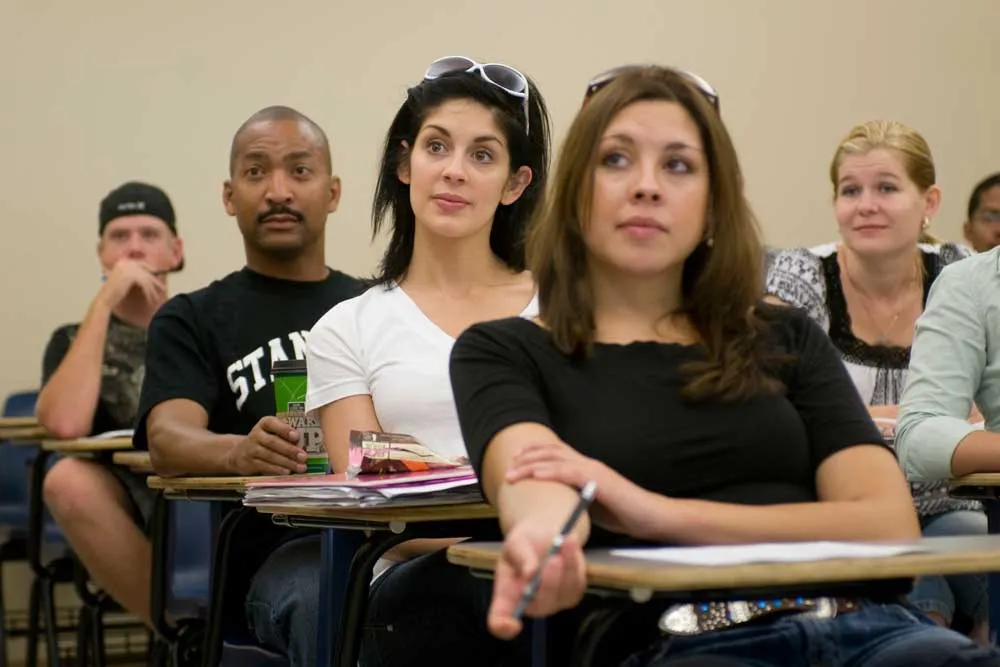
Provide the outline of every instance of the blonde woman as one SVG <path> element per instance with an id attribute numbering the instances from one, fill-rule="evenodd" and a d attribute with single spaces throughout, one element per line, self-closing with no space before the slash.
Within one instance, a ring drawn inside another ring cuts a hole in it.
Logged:
<path id="1" fill-rule="evenodd" d="M 854 127 L 837 147 L 830 168 L 834 210 L 841 241 L 809 249 L 789 249 L 776 255 L 769 270 L 765 289 L 770 297 L 805 310 L 829 334 L 870 413 L 891 440 L 899 402 L 905 385 L 916 320 L 923 311 L 930 286 L 945 265 L 968 256 L 968 251 L 956 244 L 937 242 L 928 231 L 941 199 L 931 152 L 926 140 L 912 128 L 896 121 L 870 121 Z M 910 599 L 941 625 L 951 625 L 956 611 L 976 625 L 976 632 L 985 637 L 987 608 L 985 576 L 928 577 L 920 580 Z M 920 483 L 911 488 L 925 535 L 986 534 L 986 518 L 979 503 L 949 498 L 946 483 Z"/>

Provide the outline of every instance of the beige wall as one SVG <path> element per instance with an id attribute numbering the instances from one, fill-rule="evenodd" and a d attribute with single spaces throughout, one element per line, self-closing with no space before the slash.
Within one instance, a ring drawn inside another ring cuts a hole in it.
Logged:
<path id="1" fill-rule="evenodd" d="M 299 108 L 328 129 L 345 187 L 342 209 L 329 221 L 329 263 L 353 272 L 371 271 L 380 251 L 368 243 L 368 213 L 380 140 L 408 85 L 417 81 L 426 63 L 441 55 L 464 54 L 511 63 L 536 78 L 550 105 L 558 138 L 568 124 L 590 75 L 615 64 L 650 60 L 695 69 L 714 84 L 722 95 L 722 110 L 743 158 L 750 195 L 771 243 L 815 243 L 834 234 L 825 171 L 836 141 L 853 123 L 879 116 L 897 117 L 923 131 L 935 152 L 945 199 L 935 228 L 943 237 L 958 238 L 965 197 L 976 178 L 1000 167 L 997 81 L 999 4 L 998 0 L 507 0 L 490 2 L 298 0 L 284 4 L 254 0 L 116 1 L 5 0 L 0 6 L 0 307 L 5 315 L 0 393 L 37 384 L 43 346 L 53 326 L 80 318 L 97 286 L 99 272 L 95 256 L 97 203 L 107 191 L 128 178 L 148 179 L 165 187 L 173 198 L 188 249 L 188 269 L 173 281 L 174 290 L 190 290 L 241 265 L 242 249 L 234 223 L 224 215 L 219 197 L 231 134 L 244 118 L 262 106 L 282 102 Z"/>

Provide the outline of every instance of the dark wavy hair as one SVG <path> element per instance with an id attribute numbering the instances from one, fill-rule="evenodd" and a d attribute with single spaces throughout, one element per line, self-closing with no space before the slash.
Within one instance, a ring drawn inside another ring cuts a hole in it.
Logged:
<path id="1" fill-rule="evenodd" d="M 412 147 L 426 118 L 444 103 L 453 100 L 472 100 L 491 110 L 509 148 L 511 175 L 523 166 L 530 167 L 532 174 L 531 182 L 518 200 L 509 205 L 500 204 L 496 211 L 490 234 L 490 246 L 493 253 L 511 269 L 520 271 L 525 269 L 524 237 L 527 225 L 546 188 L 550 148 L 550 121 L 544 101 L 536 86 L 529 80 L 528 110 L 530 133 L 525 132 L 524 106 L 521 98 L 512 96 L 481 78 L 479 73 L 454 72 L 409 88 L 406 100 L 395 116 L 386 135 L 372 208 L 372 239 L 376 238 L 385 225 L 390 225 L 392 233 L 373 284 L 384 284 L 401 279 L 409 268 L 414 246 L 415 218 L 410 201 L 410 187 L 398 179 L 398 167 L 409 157 L 403 143 Z"/>

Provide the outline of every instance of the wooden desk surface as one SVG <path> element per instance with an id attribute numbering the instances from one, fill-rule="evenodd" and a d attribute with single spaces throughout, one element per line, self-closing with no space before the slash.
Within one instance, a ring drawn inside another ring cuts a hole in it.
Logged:
<path id="1" fill-rule="evenodd" d="M 66 454 L 80 454 L 124 450 L 132 449 L 132 442 L 130 437 L 121 437 L 119 438 L 62 440 L 46 440 L 42 442 L 42 448 L 48 451 L 58 452 Z"/>
<path id="2" fill-rule="evenodd" d="M 33 416 L 27 417 L 0 417 L 0 431 L 9 429 L 18 428 L 35 427 L 39 426 L 37 418 Z"/>
<path id="3" fill-rule="evenodd" d="M 50 437 L 46 430 L 42 426 L 35 425 L 33 426 L 7 427 L 0 428 L 0 441 L 8 441 L 12 444 L 34 444 L 43 439 Z"/>
<path id="4" fill-rule="evenodd" d="M 187 477 L 167 477 L 153 476 L 146 480 L 149 487 L 175 493 L 206 491 L 228 491 L 245 492 L 248 483 L 274 479 L 280 479 L 287 476 L 274 477 L 270 476 L 239 476 Z"/>
<path id="5" fill-rule="evenodd" d="M 759 563 L 728 566 L 695 566 L 616 556 L 605 549 L 587 550 L 587 572 L 589 585 L 612 590 L 650 590 L 656 592 L 673 592 L 782 587 L 916 577 L 920 575 L 974 573 L 1000 571 L 1000 536 L 948 537 L 922 538 L 918 544 L 928 551 L 881 558 L 848 558 L 796 563 Z M 451 563 L 482 571 L 494 570 L 501 543 L 462 543 L 448 548 L 447 558 Z"/>
<path id="6" fill-rule="evenodd" d="M 960 477 L 954 478 L 949 482 L 952 488 L 975 486 L 983 487 L 994 486 L 1000 487 L 1000 473 L 976 473 Z"/>
<path id="7" fill-rule="evenodd" d="M 374 523 L 413 523 L 475 519 L 494 519 L 497 515 L 494 507 L 481 503 L 464 503 L 460 504 L 429 505 L 424 506 L 355 508 L 331 507 L 258 506 L 257 511 L 267 514 L 336 520 L 360 521 Z"/>
<path id="8" fill-rule="evenodd" d="M 113 454 L 112 461 L 117 465 L 127 467 L 136 472 L 151 474 L 153 470 L 148 452 L 134 451 L 118 451 Z"/>

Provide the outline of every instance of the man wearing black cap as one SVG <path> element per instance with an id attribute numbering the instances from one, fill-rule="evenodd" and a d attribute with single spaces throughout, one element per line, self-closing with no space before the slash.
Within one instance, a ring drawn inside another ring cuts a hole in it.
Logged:
<path id="1" fill-rule="evenodd" d="M 81 323 L 59 327 L 52 335 L 44 354 L 42 387 L 36 409 L 39 422 L 55 438 L 74 438 L 114 430 L 132 428 L 137 413 L 144 368 L 147 329 L 155 312 L 168 298 L 166 275 L 183 265 L 183 245 L 177 234 L 174 210 L 168 196 L 156 186 L 130 181 L 110 192 L 100 204 L 98 256 L 102 269 L 102 282 Z M 126 470 L 76 458 L 58 460 L 45 477 L 43 493 L 47 505 L 94 581 L 130 612 L 150 623 L 150 543 L 143 530 L 151 513 L 154 496 L 141 479 Z"/>

